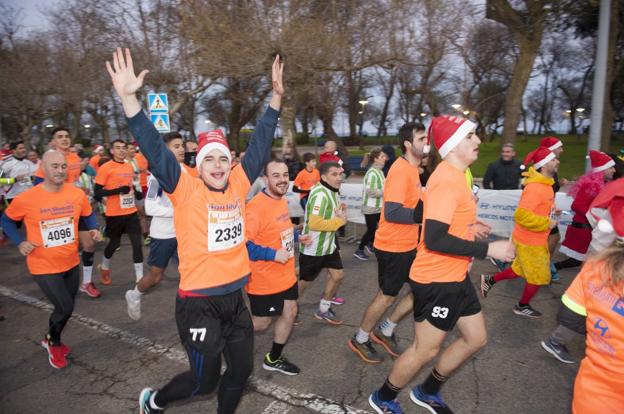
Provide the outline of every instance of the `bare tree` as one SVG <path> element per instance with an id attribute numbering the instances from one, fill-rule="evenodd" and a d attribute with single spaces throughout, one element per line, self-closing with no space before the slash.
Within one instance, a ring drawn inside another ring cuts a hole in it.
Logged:
<path id="1" fill-rule="evenodd" d="M 547 0 L 526 0 L 514 2 L 507 0 L 487 0 L 487 17 L 492 19 L 506 26 L 512 33 L 519 51 L 516 63 L 515 63 L 511 80 L 506 96 L 504 110 L 504 121 L 502 142 L 514 142 L 516 131 L 521 115 L 522 101 L 527 84 L 532 71 L 533 65 L 541 45 L 544 28 L 544 23 L 548 14 L 547 7 L 551 2 Z"/>

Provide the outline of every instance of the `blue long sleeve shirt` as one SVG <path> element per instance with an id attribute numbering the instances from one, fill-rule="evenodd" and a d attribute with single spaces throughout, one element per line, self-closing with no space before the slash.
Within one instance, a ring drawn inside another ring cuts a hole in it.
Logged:
<path id="1" fill-rule="evenodd" d="M 167 148 L 160 135 L 142 110 L 134 116 L 128 119 L 129 130 L 136 139 L 141 150 L 148 162 L 149 169 L 165 192 L 170 193 L 174 192 L 180 177 L 181 169 L 173 154 Z M 254 182 L 270 159 L 273 137 L 279 112 L 269 106 L 263 116 L 259 119 L 251 140 L 241 164 L 250 183 Z"/>

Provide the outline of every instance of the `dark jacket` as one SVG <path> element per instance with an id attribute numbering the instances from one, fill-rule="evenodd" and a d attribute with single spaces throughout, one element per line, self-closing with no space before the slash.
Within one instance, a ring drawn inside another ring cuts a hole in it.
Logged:
<path id="1" fill-rule="evenodd" d="M 519 160 L 513 159 L 509 161 L 499 159 L 489 164 L 486 172 L 483 178 L 483 185 L 485 189 L 503 190 L 518 189 L 519 187 L 522 170 L 520 168 L 521 163 Z"/>

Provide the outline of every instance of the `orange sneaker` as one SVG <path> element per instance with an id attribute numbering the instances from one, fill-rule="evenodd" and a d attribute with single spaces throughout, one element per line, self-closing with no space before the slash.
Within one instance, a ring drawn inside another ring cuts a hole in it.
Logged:
<path id="1" fill-rule="evenodd" d="M 100 280 L 103 285 L 110 285 L 112 284 L 111 273 L 111 269 L 103 269 L 101 265 L 98 265 L 98 269 L 100 273 Z"/>

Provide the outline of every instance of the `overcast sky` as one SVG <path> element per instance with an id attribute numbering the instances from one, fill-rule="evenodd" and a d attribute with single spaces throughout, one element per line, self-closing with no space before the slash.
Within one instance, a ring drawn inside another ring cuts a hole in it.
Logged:
<path id="1" fill-rule="evenodd" d="M 25 31 L 30 31 L 47 24 L 44 14 L 44 10 L 50 6 L 59 2 L 59 0 L 0 0 L 1 4 L 8 6 L 17 10 L 21 9 L 20 18 L 21 25 Z"/>

